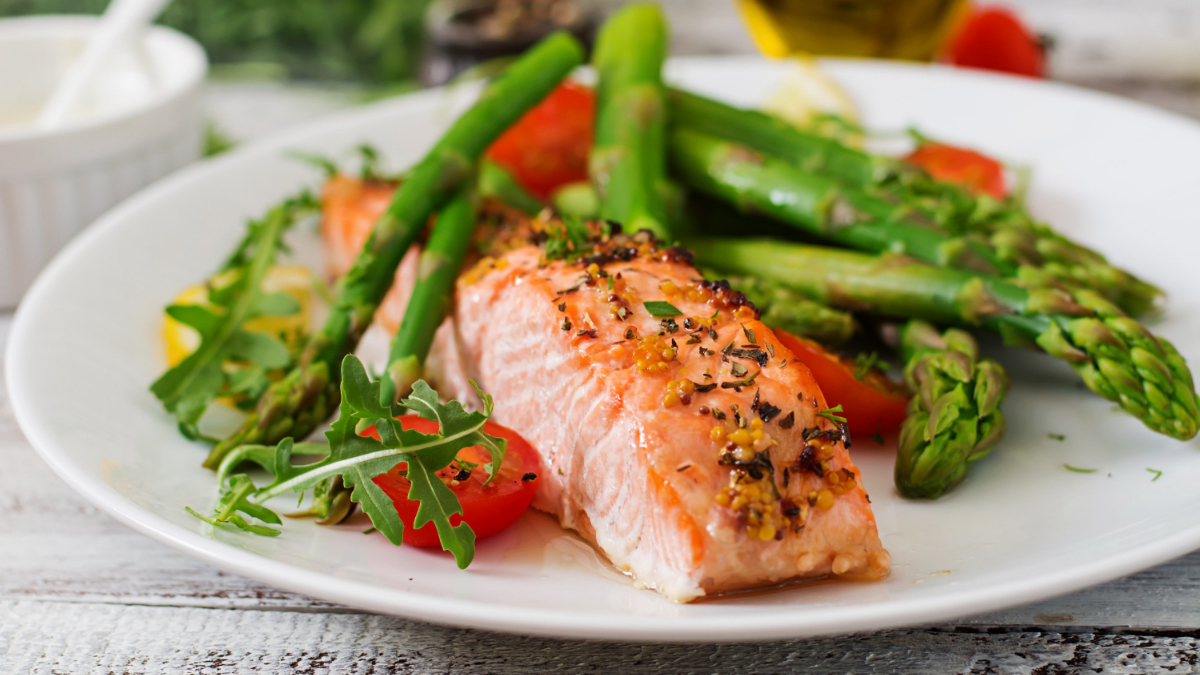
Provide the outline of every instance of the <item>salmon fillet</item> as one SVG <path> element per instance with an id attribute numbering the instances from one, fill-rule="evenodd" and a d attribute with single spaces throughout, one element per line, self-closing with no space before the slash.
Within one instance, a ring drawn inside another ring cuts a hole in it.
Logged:
<path id="1" fill-rule="evenodd" d="M 827 406 L 811 374 L 757 318 L 757 311 L 724 283 L 703 281 L 683 249 L 658 249 L 646 233 L 613 236 L 582 260 L 543 262 L 541 247 L 525 246 L 480 261 L 459 279 L 453 314 L 440 328 L 426 371 L 443 396 L 473 401 L 470 378 L 495 397 L 494 421 L 518 431 L 539 451 L 543 471 L 534 505 L 585 537 L 638 583 L 680 603 L 710 594 L 832 574 L 855 579 L 883 579 L 890 567 L 859 472 L 849 457 L 846 431 L 818 414 Z M 397 288 L 376 317 L 393 328 L 403 314 L 406 290 Z"/>

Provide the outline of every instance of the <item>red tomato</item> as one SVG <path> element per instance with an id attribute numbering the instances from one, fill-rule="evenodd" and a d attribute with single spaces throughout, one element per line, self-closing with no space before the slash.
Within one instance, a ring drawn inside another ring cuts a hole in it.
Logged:
<path id="1" fill-rule="evenodd" d="M 555 190 L 565 184 L 586 180 L 588 176 L 588 157 L 592 143 L 595 99 L 591 88 L 566 80 L 498 138 L 487 151 L 486 156 L 510 171 L 519 182 L 533 194 L 545 200 L 549 199 Z"/>
<path id="2" fill-rule="evenodd" d="M 985 193 L 1002 200 L 1006 194 L 1003 164 L 983 154 L 964 148 L 932 142 L 923 142 L 918 148 L 903 159 L 907 162 L 922 167 L 937 180 L 958 184 L 977 194 Z"/>
<path id="3" fill-rule="evenodd" d="M 513 524 L 528 507 L 536 490 L 537 479 L 524 480 L 527 474 L 535 474 L 539 470 L 538 457 L 532 446 L 514 431 L 488 421 L 483 428 L 486 433 L 506 439 L 507 449 L 504 460 L 495 479 L 485 487 L 486 474 L 482 466 L 490 460 L 490 454 L 480 446 L 465 448 L 458 453 L 459 459 L 478 464 L 466 479 L 452 485 L 454 465 L 438 472 L 458 498 L 463 508 L 463 514 L 450 517 L 453 526 L 465 520 L 479 539 L 498 533 Z M 440 546 L 437 530 L 432 522 L 416 530 L 413 526 L 419 502 L 407 499 L 411 483 L 399 473 L 408 466 L 402 462 L 387 473 L 377 477 L 373 480 L 393 501 L 405 528 L 403 538 L 404 544 L 422 547 Z M 414 415 L 406 415 L 399 418 L 404 429 L 427 433 L 438 433 L 439 423 Z M 369 427 L 362 435 L 380 438 L 374 427 Z"/>
<path id="4" fill-rule="evenodd" d="M 887 431 L 900 425 L 905 418 L 908 398 L 878 372 L 872 371 L 860 381 L 855 376 L 855 365 L 852 361 L 835 356 L 813 341 L 776 329 L 774 334 L 794 355 L 810 369 L 825 397 L 827 405 L 834 407 L 841 405 L 850 433 L 868 435 Z"/>
<path id="5" fill-rule="evenodd" d="M 991 70 L 1031 77 L 1044 77 L 1045 65 L 1044 49 L 1039 39 L 1009 10 L 997 7 L 989 7 L 975 10 L 964 22 L 955 36 L 951 39 L 948 52 L 949 61 L 958 66 Z"/>

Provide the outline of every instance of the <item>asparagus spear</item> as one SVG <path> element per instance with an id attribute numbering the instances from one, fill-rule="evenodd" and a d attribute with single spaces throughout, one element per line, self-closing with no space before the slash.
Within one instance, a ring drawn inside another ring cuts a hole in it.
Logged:
<path id="1" fill-rule="evenodd" d="M 595 139 L 589 163 L 589 174 L 599 196 L 601 217 L 622 223 L 627 231 L 649 230 L 661 239 L 670 239 L 666 207 L 657 186 L 665 184 L 665 95 L 661 79 L 661 71 L 666 49 L 666 25 L 658 5 L 649 3 L 633 3 L 614 13 L 602 27 L 596 42 L 593 64 L 599 75 L 596 97 Z"/>
<path id="2" fill-rule="evenodd" d="M 706 278 L 724 278 L 735 289 L 743 293 L 760 311 L 760 320 L 768 326 L 813 339 L 826 344 L 838 344 L 849 340 L 857 327 L 850 313 L 821 304 L 787 287 L 751 275 L 741 276 L 731 276 L 708 270 L 702 270 Z"/>
<path id="3" fill-rule="evenodd" d="M 1195 436 L 1200 425 L 1200 405 L 1191 374 L 1183 358 L 1167 340 L 1156 336 L 1097 293 L 1087 289 L 1071 292 L 1055 288 L 1027 289 L 1002 279 L 929 266 L 899 255 L 880 256 L 765 240 L 699 239 L 691 242 L 698 263 L 736 274 L 752 274 L 793 288 L 817 300 L 836 307 L 871 311 L 888 316 L 922 319 L 942 323 L 982 326 L 1000 333 L 1009 344 L 1036 345 L 1054 357 L 1067 361 L 1091 390 L 1115 402 L 1153 430 L 1184 441 Z"/>
<path id="4" fill-rule="evenodd" d="M 1152 312 L 1162 303 L 1163 291 L 1108 263 L 1101 254 L 1075 243 L 1033 219 L 1014 201 L 999 202 L 986 195 L 975 197 L 956 185 L 935 180 L 918 168 L 888 157 L 875 156 L 844 145 L 832 139 L 803 132 L 771 116 L 756 111 L 744 110 L 672 88 L 669 92 L 672 123 L 736 142 L 759 152 L 773 154 L 806 171 L 825 174 L 851 187 L 899 201 L 950 235 L 972 235 L 984 241 L 1007 266 L 1019 268 L 1023 281 L 1042 284 L 1053 282 L 1073 287 L 1084 286 L 1098 291 L 1134 316 Z"/>
<path id="5" fill-rule="evenodd" d="M 900 251 L 931 264 L 1009 276 L 1017 270 L 1000 260 L 987 246 L 978 241 L 948 235 L 927 223 L 907 219 L 903 208 L 842 185 L 832 178 L 800 169 L 786 162 L 721 139 L 685 128 L 674 128 L 669 135 L 669 149 L 672 168 L 691 187 L 734 204 L 744 211 L 761 213 L 820 237 L 854 248 L 871 252 Z"/>
<path id="6" fill-rule="evenodd" d="M 323 327 L 312 335 L 295 369 L 265 392 L 256 409 L 236 432 L 214 447 L 203 465 L 214 469 L 229 450 L 243 444 L 272 444 L 288 436 L 302 438 L 312 431 L 338 405 L 341 358 L 353 351 L 392 282 L 395 269 L 434 211 L 441 207 L 472 174 L 472 166 L 489 144 L 583 61 L 583 47 L 567 33 L 555 33 L 530 49 L 485 89 L 476 103 L 462 115 L 411 172 L 396 192 L 389 207 L 377 223 L 349 273 L 338 282 L 335 302 Z"/>
<path id="7" fill-rule="evenodd" d="M 937 498 L 949 491 L 965 478 L 971 464 L 987 455 L 1002 439 L 1006 423 L 999 407 L 1008 392 L 1009 380 L 1003 368 L 995 361 L 979 358 L 977 343 L 971 335 L 959 329 L 950 329 L 941 334 L 929 323 L 911 319 L 901 330 L 901 350 L 906 361 L 904 377 L 914 394 L 901 430 L 893 480 L 902 495 L 911 498 Z"/>
<path id="8" fill-rule="evenodd" d="M 381 405 L 390 405 L 399 398 L 409 394 L 413 383 L 422 377 L 424 362 L 436 332 L 448 310 L 453 295 L 454 283 L 467 251 L 475 224 L 475 210 L 470 193 L 464 189 L 441 212 L 419 260 L 418 277 L 400 325 L 391 343 L 387 371 L 388 377 L 381 380 Z"/>

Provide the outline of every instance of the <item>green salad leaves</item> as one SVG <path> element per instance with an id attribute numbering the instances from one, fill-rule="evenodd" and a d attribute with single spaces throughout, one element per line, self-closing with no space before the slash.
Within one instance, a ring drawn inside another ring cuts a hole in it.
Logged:
<path id="1" fill-rule="evenodd" d="M 283 248 L 282 235 L 303 216 L 316 211 L 319 203 L 306 191 L 272 208 L 263 219 L 250 221 L 245 236 L 217 273 L 208 282 L 207 304 L 172 304 L 165 311 L 170 317 L 196 330 L 202 341 L 197 349 L 151 384 L 151 390 L 169 412 L 177 418 L 181 433 L 189 439 L 216 442 L 200 433 L 197 422 L 216 397 L 244 395 L 245 400 L 255 401 L 270 384 L 272 373 L 292 365 L 293 356 L 287 344 L 276 336 L 244 330 L 246 322 L 259 317 L 295 315 L 300 309 L 299 303 L 285 293 L 263 294 L 262 285 L 278 251 Z"/>
<path id="2" fill-rule="evenodd" d="M 278 516 L 261 504 L 268 499 L 287 493 L 300 493 L 326 485 L 337 476 L 350 491 L 350 500 L 360 505 L 375 527 L 395 545 L 401 545 L 405 527 L 391 499 L 373 480 L 405 462 L 405 475 L 411 484 L 409 498 L 420 502 L 413 525 L 418 528 L 433 522 L 444 550 L 452 552 L 459 567 L 464 569 L 473 559 L 475 534 L 465 522 L 452 526 L 451 517 L 463 511 L 457 497 L 436 473 L 452 464 L 461 449 L 480 445 L 490 453 L 491 461 L 484 469 L 494 478 L 506 453 L 506 441 L 482 431 L 493 409 L 492 398 L 476 388 L 484 407 L 483 412 L 467 412 L 457 400 L 442 404 L 437 394 L 425 381 L 416 381 L 410 396 L 399 403 L 423 418 L 438 422 L 439 432 L 431 435 L 404 429 L 390 407 L 379 404 L 380 381 L 371 378 L 359 358 L 348 354 L 342 362 L 340 417 L 325 434 L 329 444 L 295 443 L 288 437 L 273 448 L 266 446 L 244 446 L 227 455 L 217 473 L 222 485 L 228 476 L 229 485 L 218 501 L 213 517 L 189 511 L 210 524 L 228 523 L 251 533 L 274 536 L 280 531 L 246 521 L 242 513 L 274 526 L 280 523 Z M 235 467 L 246 462 L 257 464 L 273 476 L 272 482 L 259 490 L 245 474 L 230 475 Z M 292 463 L 293 455 L 323 455 L 317 462 L 297 465 Z M 359 434 L 373 425 L 381 440 Z"/>

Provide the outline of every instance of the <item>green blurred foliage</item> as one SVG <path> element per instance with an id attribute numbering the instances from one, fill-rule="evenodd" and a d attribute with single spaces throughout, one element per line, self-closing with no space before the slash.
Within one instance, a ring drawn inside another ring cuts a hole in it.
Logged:
<path id="1" fill-rule="evenodd" d="M 158 22 L 187 33 L 203 45 L 214 64 L 276 64 L 274 71 L 295 79 L 354 81 L 376 84 L 404 81 L 415 77 L 422 40 L 424 12 L 430 0 L 175 0 L 163 13 Z M 54 13 L 100 13 L 108 5 L 108 0 L 0 0 L 0 16 Z"/>

